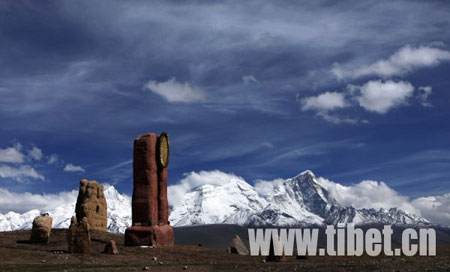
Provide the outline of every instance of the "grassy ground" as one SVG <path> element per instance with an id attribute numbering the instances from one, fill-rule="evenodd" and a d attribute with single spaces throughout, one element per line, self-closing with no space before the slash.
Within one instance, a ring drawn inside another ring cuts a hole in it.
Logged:
<path id="1" fill-rule="evenodd" d="M 224 250 L 210 249 L 198 246 L 178 245 L 166 248 L 155 248 L 125 247 L 123 243 L 123 236 L 109 233 L 92 232 L 92 243 L 93 253 L 89 255 L 68 254 L 65 236 L 65 230 L 52 230 L 52 234 L 49 244 L 43 245 L 26 243 L 31 231 L 0 232 L 0 271 L 139 271 L 143 270 L 158 271 L 237 271 L 375 271 L 450 271 L 450 245 L 439 245 L 437 251 L 438 256 L 432 257 L 388 257 L 382 256 L 374 258 L 366 256 L 358 257 L 312 257 L 298 261 L 295 257 L 289 257 L 286 263 L 263 263 L 263 257 L 240 256 L 229 254 Z M 101 254 L 107 240 L 116 240 L 120 254 L 116 255 Z"/>

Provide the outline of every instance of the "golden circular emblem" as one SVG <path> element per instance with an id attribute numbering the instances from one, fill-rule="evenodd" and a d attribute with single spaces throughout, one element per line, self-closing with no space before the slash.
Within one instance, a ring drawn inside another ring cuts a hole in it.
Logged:
<path id="1" fill-rule="evenodd" d="M 169 158 L 170 142 L 169 138 L 167 134 L 168 133 L 162 132 L 164 133 L 161 133 L 158 139 L 158 143 L 157 150 L 159 154 L 158 155 L 158 160 L 161 167 L 165 168 L 168 166 L 169 162 Z"/>

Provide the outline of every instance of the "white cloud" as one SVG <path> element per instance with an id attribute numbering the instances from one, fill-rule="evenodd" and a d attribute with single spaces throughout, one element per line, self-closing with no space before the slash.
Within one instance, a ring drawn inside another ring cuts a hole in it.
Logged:
<path id="1" fill-rule="evenodd" d="M 446 194 L 438 196 L 433 196 L 421 197 L 413 200 L 412 205 L 420 210 L 422 216 L 423 216 L 432 222 L 436 223 L 450 226 L 450 193 L 446 193 Z"/>
<path id="2" fill-rule="evenodd" d="M 0 165 L 0 178 L 11 178 L 17 181 L 27 180 L 28 178 L 44 180 L 44 176 L 40 174 L 30 165 L 24 164 L 25 156 L 22 152 L 22 146 L 19 142 L 12 147 L 8 147 L 4 149 L 0 149 L 0 162 L 17 164 L 16 166 L 6 165 Z M 34 147 L 28 151 L 28 155 L 31 159 L 40 160 L 42 157 L 42 152 L 38 147 Z"/>
<path id="3" fill-rule="evenodd" d="M 22 147 L 19 143 L 12 147 L 8 147 L 4 149 L 0 149 L 0 162 L 17 163 L 23 163 L 24 161 L 24 156 L 21 151 Z"/>
<path id="4" fill-rule="evenodd" d="M 66 164 L 65 168 L 64 166 L 64 171 L 69 172 L 85 172 L 85 169 L 80 166 L 72 165 L 74 164 L 68 163 L 70 164 Z"/>
<path id="5" fill-rule="evenodd" d="M 5 213 L 11 211 L 22 213 L 34 209 L 38 209 L 43 211 L 50 210 L 60 206 L 68 203 L 72 203 L 76 202 L 78 192 L 74 190 L 70 192 L 61 192 L 57 194 L 34 194 L 26 192 L 27 193 L 15 193 L 3 188 L 0 188 L 0 213 Z"/>
<path id="6" fill-rule="evenodd" d="M 302 110 L 306 111 L 307 110 L 314 110 L 320 112 L 325 112 L 341 108 L 347 107 L 348 105 L 346 101 L 343 93 L 333 92 L 326 92 L 316 96 L 308 97 L 301 99 L 302 106 Z"/>
<path id="7" fill-rule="evenodd" d="M 363 123 L 365 124 L 369 122 L 366 120 L 361 120 L 352 118 L 344 117 L 340 117 L 333 115 L 332 115 L 327 112 L 320 112 L 316 114 L 321 117 L 325 120 L 331 123 L 336 124 L 354 124 Z"/>
<path id="8" fill-rule="evenodd" d="M 406 103 L 407 98 L 411 97 L 414 91 L 414 87 L 409 82 L 401 81 L 397 82 L 390 80 L 384 82 L 380 80 L 372 80 L 361 86 L 350 85 L 349 88 L 353 90 L 357 90 L 361 93 L 354 98 L 359 102 L 360 106 L 369 111 L 383 114 L 387 112 L 391 109 Z"/>
<path id="9" fill-rule="evenodd" d="M 40 174 L 32 167 L 28 165 L 22 165 L 18 167 L 14 167 L 6 165 L 2 165 L 1 167 L 0 165 L 0 177 L 3 178 L 12 178 L 19 181 L 29 178 L 36 179 L 44 180 L 46 178 Z"/>
<path id="10" fill-rule="evenodd" d="M 186 193 L 197 187 L 205 184 L 218 185 L 226 183 L 232 180 L 240 180 L 245 182 L 242 178 L 237 176 L 233 174 L 226 173 L 216 170 L 212 171 L 191 172 L 185 175 L 183 179 L 179 183 L 175 185 L 168 186 L 168 194 L 169 204 L 171 207 L 180 205 L 183 200 Z"/>
<path id="11" fill-rule="evenodd" d="M 57 162 L 58 160 L 58 156 L 57 154 L 53 154 L 49 156 L 47 163 L 49 164 L 53 164 Z"/>
<path id="12" fill-rule="evenodd" d="M 422 197 L 411 200 L 407 197 L 400 194 L 388 186 L 387 183 L 368 180 L 361 181 L 360 183 L 346 186 L 320 177 L 317 180 L 319 184 L 326 188 L 335 199 L 340 203 L 347 206 L 352 206 L 356 208 L 370 208 L 379 209 L 381 208 L 388 209 L 392 207 L 396 207 L 408 212 L 420 215 L 427 219 L 431 222 L 450 226 L 450 193 L 438 196 L 432 196 Z"/>
<path id="13" fill-rule="evenodd" d="M 336 124 L 350 124 L 367 123 L 366 119 L 362 121 L 361 120 L 352 118 L 344 117 L 340 117 L 329 113 L 334 110 L 351 106 L 351 105 L 346 99 L 344 93 L 332 92 L 326 92 L 316 96 L 308 97 L 301 99 L 302 109 L 303 111 L 310 110 L 316 111 L 316 115 L 331 123 Z"/>
<path id="14" fill-rule="evenodd" d="M 371 80 L 360 86 L 356 85 L 348 84 L 346 93 L 330 92 L 326 92 L 316 96 L 303 98 L 301 101 L 303 111 L 310 110 L 314 110 L 318 116 L 331 123 L 338 124 L 346 123 L 349 124 L 368 123 L 368 120 L 361 120 L 356 118 L 342 117 L 337 116 L 331 113 L 333 110 L 348 107 L 354 107 L 355 101 L 363 108 L 368 111 L 383 114 L 396 107 L 407 104 L 408 98 L 413 97 L 414 93 L 414 87 L 411 83 L 406 81 L 380 80 Z M 423 86 L 418 89 L 419 93 L 414 98 L 419 100 L 423 106 L 428 107 L 432 105 L 428 102 L 428 98 L 431 94 L 432 90 L 431 86 Z"/>
<path id="15" fill-rule="evenodd" d="M 255 75 L 244 75 L 246 76 L 242 76 L 242 81 L 243 81 L 245 85 L 247 85 L 253 82 L 254 83 L 259 83 L 259 81 L 253 76 Z"/>
<path id="16" fill-rule="evenodd" d="M 401 48 L 387 59 L 378 61 L 372 64 L 358 67 L 354 69 L 344 69 L 338 63 L 333 66 L 332 71 L 339 79 L 350 78 L 354 79 L 366 76 L 379 76 L 385 78 L 395 76 L 402 76 L 412 72 L 419 68 L 436 66 L 445 61 L 450 61 L 450 52 L 439 48 L 435 45 L 435 47 L 429 46 L 411 47 L 409 44 Z M 385 81 L 379 80 L 371 80 L 361 86 L 351 85 L 346 86 L 350 95 L 358 102 L 360 106 L 369 111 L 381 114 L 386 113 L 393 108 L 406 104 L 408 98 L 414 95 L 414 86 L 410 83 L 406 81 L 397 81 L 389 80 Z M 432 92 L 431 86 L 418 87 L 418 94 L 414 97 L 425 107 L 429 107 L 432 105 L 427 101 Z M 338 123 L 342 120 L 329 114 L 323 108 L 320 112 L 321 117 L 330 122 Z M 306 107 L 307 110 L 312 107 Z"/>
<path id="17" fill-rule="evenodd" d="M 346 186 L 320 177 L 321 178 L 317 178 L 318 183 L 327 189 L 334 198 L 340 203 L 346 206 L 352 206 L 356 208 L 371 208 L 378 209 L 382 208 L 387 209 L 394 207 L 396 207 L 408 212 L 415 213 L 420 213 L 409 201 L 409 198 L 401 195 L 387 185 L 387 183 L 368 180 L 365 180 L 353 185 Z"/>
<path id="18" fill-rule="evenodd" d="M 275 145 L 272 143 L 266 140 L 263 142 L 263 146 L 267 147 L 267 148 L 271 149 L 275 148 Z"/>
<path id="19" fill-rule="evenodd" d="M 186 102 L 184 103 L 199 101 L 203 100 L 205 98 L 205 94 L 203 90 L 199 88 L 192 86 L 188 83 L 181 83 L 177 82 L 175 78 L 169 80 L 164 82 L 157 82 L 152 80 L 147 82 L 145 88 L 165 98 L 169 102 Z"/>
<path id="20" fill-rule="evenodd" d="M 430 86 L 422 86 L 418 88 L 418 93 L 417 97 L 421 103 L 423 107 L 429 107 L 433 106 L 428 102 L 428 97 L 431 95 L 432 91 L 432 87 Z"/>
<path id="21" fill-rule="evenodd" d="M 28 153 L 28 156 L 34 159 L 34 160 L 38 160 L 38 161 L 42 159 L 43 153 L 42 155 L 42 150 L 37 147 L 33 147 Z"/>
<path id="22" fill-rule="evenodd" d="M 409 44 L 401 48 L 387 59 L 378 61 L 372 64 L 359 67 L 352 69 L 344 69 L 339 64 L 335 64 L 331 70 L 338 79 L 351 78 L 355 79 L 366 76 L 377 76 L 384 77 L 401 76 L 412 72 L 417 69 L 439 65 L 441 62 L 450 61 L 450 52 L 445 50 L 428 46 L 412 47 Z"/>
<path id="23" fill-rule="evenodd" d="M 285 180 L 283 179 L 276 179 L 271 181 L 259 180 L 255 181 L 254 186 L 255 191 L 259 194 L 263 196 L 267 196 L 273 192 L 274 192 L 274 189 L 282 184 Z"/>

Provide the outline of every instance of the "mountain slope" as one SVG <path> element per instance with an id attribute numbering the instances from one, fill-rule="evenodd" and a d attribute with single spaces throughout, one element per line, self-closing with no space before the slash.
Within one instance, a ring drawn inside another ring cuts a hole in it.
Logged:
<path id="1" fill-rule="evenodd" d="M 243 225 L 247 220 L 249 215 L 253 214 L 261 210 L 268 205 L 265 199 L 259 196 L 252 186 L 241 180 L 237 179 L 233 179 L 228 182 L 219 186 L 208 184 L 195 188 L 185 196 L 181 205 L 173 208 L 170 214 L 170 221 L 172 225 L 179 226 L 223 223 Z"/>
<path id="2" fill-rule="evenodd" d="M 255 188 L 240 178 L 233 178 L 225 182 L 201 185 L 186 193 L 180 204 L 172 208 L 169 219 L 173 226 L 183 226 L 213 224 L 234 224 L 244 226 L 283 226 L 336 224 L 341 223 L 372 224 L 376 223 L 400 225 L 415 225 L 430 224 L 427 220 L 417 215 L 408 213 L 396 208 L 375 210 L 376 209 L 357 209 L 353 207 L 346 207 L 333 198 L 325 188 L 318 183 L 314 174 L 309 170 L 303 172 L 295 177 L 281 181 L 268 193 L 264 195 L 259 194 Z M 108 228 L 109 232 L 123 233 L 127 227 L 131 225 L 131 200 L 129 196 L 121 194 L 112 186 L 105 185 L 105 196 L 107 200 L 108 212 Z M 22 214 L 11 212 L 0 214 L 0 231 L 18 230 L 31 228 L 34 217 L 40 214 L 40 210 L 32 210 Z M 53 228 L 67 228 L 75 210 L 75 203 L 68 203 L 47 212 L 53 217 Z"/>
<path id="3" fill-rule="evenodd" d="M 4 214 L 0 214 L 0 231 L 6 231 L 30 229 L 32 226 L 32 222 L 34 218 L 42 213 L 49 213 L 53 219 L 53 228 L 69 228 L 71 217 L 75 215 L 75 203 L 68 203 L 51 210 L 42 211 L 35 209 L 22 214 L 11 212 Z M 108 226 L 108 231 L 118 233 L 123 233 L 127 227 L 131 225 L 131 200 L 129 196 L 120 194 L 113 186 L 105 185 L 104 187 L 104 191 L 107 202 Z"/>
<path id="4" fill-rule="evenodd" d="M 290 226 L 315 224 L 319 225 L 326 224 L 348 223 L 365 224 L 377 223 L 390 224 L 429 224 L 427 220 L 419 216 L 407 213 L 396 208 L 391 208 L 390 210 L 360 209 L 343 206 L 334 199 L 325 188 L 318 183 L 313 172 L 308 170 L 293 178 L 287 179 L 275 186 L 272 192 L 265 196 L 259 195 L 254 188 L 245 182 L 237 180 L 231 180 L 227 183 L 218 185 L 203 185 L 196 188 L 186 194 L 180 206 L 174 208 L 170 215 L 169 219 L 174 226 L 179 226 L 209 224 L 231 224 L 261 226 Z"/>

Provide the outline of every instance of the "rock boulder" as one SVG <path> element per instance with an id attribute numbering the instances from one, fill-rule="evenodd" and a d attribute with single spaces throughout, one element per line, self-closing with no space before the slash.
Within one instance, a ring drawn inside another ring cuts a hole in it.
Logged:
<path id="1" fill-rule="evenodd" d="M 52 218 L 47 214 L 43 214 L 45 215 L 37 216 L 33 221 L 32 230 L 31 234 L 30 241 L 34 243 L 48 243 L 48 241 L 50 237 L 52 225 Z"/>
<path id="2" fill-rule="evenodd" d="M 235 235 L 232 240 L 230 245 L 228 249 L 229 254 L 230 253 L 242 255 L 249 255 L 250 253 L 248 249 L 244 243 L 238 235 Z"/>
<path id="3" fill-rule="evenodd" d="M 84 179 L 80 181 L 79 195 L 78 195 L 75 212 L 76 212 L 77 221 L 80 222 L 85 216 L 87 219 L 91 230 L 103 231 L 107 231 L 107 204 L 102 185 L 93 180 L 88 180 Z"/>

